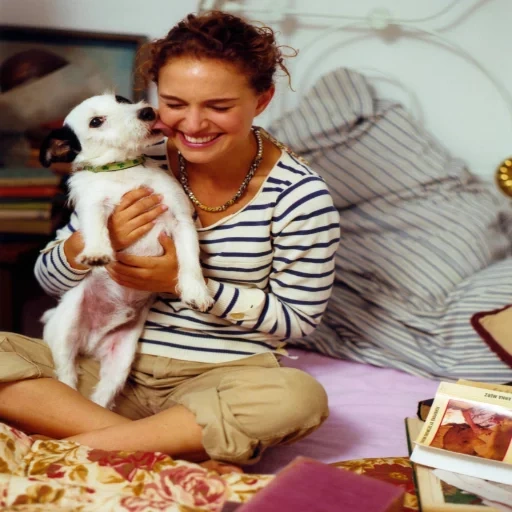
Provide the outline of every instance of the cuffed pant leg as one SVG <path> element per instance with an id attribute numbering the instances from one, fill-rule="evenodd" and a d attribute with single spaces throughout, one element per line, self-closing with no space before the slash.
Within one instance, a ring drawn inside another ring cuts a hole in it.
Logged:
<path id="1" fill-rule="evenodd" d="M 4 383 L 37 378 L 54 376 L 54 367 L 51 352 L 48 346 L 40 340 L 12 333 L 0 332 L 0 382 Z"/>
<path id="2" fill-rule="evenodd" d="M 21 380 L 41 378 L 55 378 L 54 369 L 54 364 L 50 348 L 44 341 L 12 333 L 0 333 L 0 382 L 12 382 Z M 78 359 L 79 371 L 78 391 L 85 396 L 89 396 L 98 381 L 99 367 L 97 362 L 88 358 Z"/>
<path id="3" fill-rule="evenodd" d="M 195 414 L 197 423 L 203 428 L 203 446 L 210 457 L 217 460 L 241 464 L 251 464 L 257 462 L 267 447 L 297 441 L 317 429 L 328 416 L 328 406 L 326 393 L 322 386 L 308 374 L 299 370 L 288 368 L 271 368 L 251 367 L 233 368 L 229 367 L 208 372 L 179 386 L 172 395 L 172 399 L 188 408 Z"/>
<path id="4" fill-rule="evenodd" d="M 50 348 L 41 340 L 12 333 L 0 332 L 0 383 L 14 382 L 28 379 L 47 378 L 54 378 L 54 364 Z M 134 386 L 128 383 L 116 399 L 116 405 L 115 412 L 130 419 L 138 419 L 151 414 L 140 403 L 134 393 Z M 99 362 L 89 358 L 78 358 L 78 390 L 85 398 L 90 396 L 99 379 Z"/>

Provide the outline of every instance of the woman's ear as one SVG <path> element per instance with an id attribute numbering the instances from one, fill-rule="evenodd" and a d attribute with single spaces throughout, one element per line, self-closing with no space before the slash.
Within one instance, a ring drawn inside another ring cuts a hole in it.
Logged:
<path id="1" fill-rule="evenodd" d="M 265 110 L 272 99 L 275 93 L 275 86 L 273 85 L 266 91 L 265 91 L 258 96 L 258 100 L 256 110 L 256 116 L 260 115 Z"/>

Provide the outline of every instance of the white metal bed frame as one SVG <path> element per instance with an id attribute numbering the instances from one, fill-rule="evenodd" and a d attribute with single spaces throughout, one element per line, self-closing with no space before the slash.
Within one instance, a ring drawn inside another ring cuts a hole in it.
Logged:
<path id="1" fill-rule="evenodd" d="M 199 12 L 218 9 L 240 15 L 250 20 L 261 18 L 268 24 L 283 34 L 289 34 L 313 24 L 323 32 L 301 46 L 296 65 L 307 61 L 307 57 L 324 41 L 338 32 L 348 31 L 375 36 L 387 41 L 395 41 L 408 36 L 420 36 L 425 39 L 437 42 L 472 65 L 488 80 L 505 104 L 512 139 L 512 93 L 488 67 L 473 56 L 462 46 L 451 39 L 446 33 L 449 29 L 471 16 L 489 0 L 452 0 L 444 7 L 426 16 L 414 18 L 403 18 L 395 16 L 387 7 L 374 8 L 364 16 L 353 16 L 330 12 L 303 11 L 289 6 L 290 2 L 286 0 L 199 0 Z M 261 124 L 265 125 L 265 119 L 278 117 L 289 109 L 285 94 L 283 99 L 271 105 L 271 111 Z M 422 125 L 423 117 L 419 101 L 411 91 L 406 91 L 409 98 L 409 106 L 418 122 Z M 303 72 L 305 79 L 292 82 L 297 89 L 299 97 L 309 90 L 312 73 Z M 371 68 L 371 71 L 392 82 L 396 79 L 379 70 Z M 434 23 L 437 28 L 431 28 Z"/>

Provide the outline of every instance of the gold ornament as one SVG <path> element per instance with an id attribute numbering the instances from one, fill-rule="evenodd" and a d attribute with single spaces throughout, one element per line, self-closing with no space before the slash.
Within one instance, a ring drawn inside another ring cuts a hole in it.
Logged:
<path id="1" fill-rule="evenodd" d="M 498 186 L 502 192 L 511 197 L 512 197 L 512 156 L 501 163 L 496 171 L 496 181 Z"/>

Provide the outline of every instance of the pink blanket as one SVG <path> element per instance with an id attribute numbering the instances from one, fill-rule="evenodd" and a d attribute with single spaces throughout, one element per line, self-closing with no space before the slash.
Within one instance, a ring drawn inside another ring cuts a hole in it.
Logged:
<path id="1" fill-rule="evenodd" d="M 261 462 L 247 470 L 259 473 L 274 473 L 299 455 L 308 456 L 324 462 L 335 462 L 344 460 L 374 457 L 395 457 L 408 455 L 404 424 L 404 417 L 415 416 L 418 401 L 433 397 L 438 385 L 437 381 L 413 376 L 396 370 L 374 367 L 369 365 L 335 359 L 314 353 L 295 349 L 290 351 L 290 355 L 299 356 L 297 360 L 283 358 L 283 365 L 305 370 L 320 381 L 328 392 L 330 408 L 330 416 L 320 429 L 307 438 L 292 445 L 273 448 L 266 453 Z"/>

